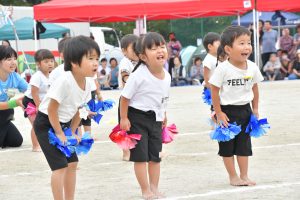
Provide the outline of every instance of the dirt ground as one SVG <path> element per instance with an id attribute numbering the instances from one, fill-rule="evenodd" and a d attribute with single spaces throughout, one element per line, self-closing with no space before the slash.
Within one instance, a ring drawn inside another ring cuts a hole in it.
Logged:
<path id="1" fill-rule="evenodd" d="M 268 118 L 271 128 L 267 135 L 257 139 L 252 139 L 254 156 L 250 158 L 249 171 L 250 177 L 257 182 L 257 186 L 247 187 L 234 187 L 229 185 L 227 175 L 221 159 L 217 154 L 218 143 L 209 139 L 210 128 L 208 124 L 209 107 L 203 103 L 201 97 L 202 87 L 196 86 L 172 88 L 168 108 L 168 121 L 177 125 L 180 132 L 173 143 L 164 145 L 164 151 L 167 155 L 161 163 L 161 174 L 160 185 L 161 191 L 168 197 L 165 199 L 185 199 L 218 200 L 229 199 L 296 200 L 300 199 L 300 134 L 300 124 L 298 120 L 300 116 L 300 81 L 278 81 L 273 83 L 268 82 L 260 84 L 260 116 Z M 117 122 L 117 105 L 114 109 L 105 113 L 100 125 L 92 124 L 93 132 L 98 139 L 88 155 L 80 156 L 76 194 L 76 200 L 129 200 L 140 199 L 140 190 L 133 171 L 133 164 L 121 160 L 121 150 L 113 143 L 109 141 L 108 134 Z M 50 178 L 51 172 L 42 153 L 31 153 L 30 124 L 28 120 L 23 118 L 22 110 L 18 108 L 15 115 L 15 123 L 23 135 L 24 143 L 21 148 L 0 149 L 0 200 L 45 200 L 52 199 L 50 184 Z M 103 91 L 104 98 L 111 98 L 117 102 L 120 91 Z"/>

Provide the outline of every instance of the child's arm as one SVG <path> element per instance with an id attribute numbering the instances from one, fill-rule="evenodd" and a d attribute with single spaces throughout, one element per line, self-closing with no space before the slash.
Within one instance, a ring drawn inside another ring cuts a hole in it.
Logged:
<path id="1" fill-rule="evenodd" d="M 38 108 L 40 104 L 41 100 L 40 102 L 39 95 L 39 88 L 35 86 L 31 85 L 31 92 L 34 102 L 36 106 L 36 108 Z"/>
<path id="2" fill-rule="evenodd" d="M 59 121 L 58 112 L 59 104 L 56 100 L 52 99 L 51 98 L 48 107 L 48 114 L 49 120 L 53 129 L 54 129 L 56 136 L 64 143 L 68 142 L 67 141 L 67 139 L 60 125 Z"/>
<path id="3" fill-rule="evenodd" d="M 215 111 L 217 118 L 217 122 L 222 126 L 228 127 L 228 122 L 229 120 L 226 114 L 222 112 L 220 104 L 220 100 L 219 93 L 220 88 L 217 87 L 213 85 L 210 85 L 211 90 L 211 94 L 213 105 L 213 107 Z"/>
<path id="4" fill-rule="evenodd" d="M 258 85 L 259 84 L 255 83 L 252 88 L 252 89 L 254 96 L 253 100 L 252 101 L 252 105 L 253 113 L 258 119 L 259 117 L 258 108 L 259 94 Z"/>
<path id="5" fill-rule="evenodd" d="M 18 106 L 23 107 L 24 107 L 22 103 L 23 97 L 21 97 L 17 99 L 12 99 L 6 102 L 0 102 L 0 110 L 3 110 L 12 109 Z"/>
<path id="6" fill-rule="evenodd" d="M 128 118 L 128 110 L 129 102 L 130 100 L 122 96 L 121 95 L 120 104 L 120 119 L 121 117 L 120 124 L 120 128 L 123 130 L 129 131 L 131 126 L 130 122 Z"/>
<path id="7" fill-rule="evenodd" d="M 72 119 L 70 127 L 72 132 L 72 134 L 77 140 L 79 144 L 81 136 L 82 135 L 77 135 L 75 134 L 76 130 L 79 126 L 81 120 L 80 115 L 78 110 Z"/>
<path id="8" fill-rule="evenodd" d="M 129 73 L 125 71 L 123 71 L 122 73 L 121 71 L 122 83 L 123 88 L 124 87 L 127 80 L 129 76 Z"/>
<path id="9" fill-rule="evenodd" d="M 205 88 L 206 86 L 209 90 L 210 89 L 210 85 L 209 81 L 210 75 L 210 69 L 206 67 L 204 67 L 204 74 Z"/>
<path id="10" fill-rule="evenodd" d="M 100 89 L 100 85 L 97 80 L 95 80 L 96 90 L 95 92 L 97 96 L 97 99 L 101 101 L 103 100 Z"/>

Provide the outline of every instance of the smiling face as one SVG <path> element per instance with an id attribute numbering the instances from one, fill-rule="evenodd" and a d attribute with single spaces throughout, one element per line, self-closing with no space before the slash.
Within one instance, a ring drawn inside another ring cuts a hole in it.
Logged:
<path id="1" fill-rule="evenodd" d="M 226 45 L 225 48 L 225 50 L 229 58 L 229 60 L 234 66 L 239 67 L 245 67 L 246 62 L 252 51 L 251 40 L 249 35 L 245 34 L 236 38 L 231 46 Z"/>
<path id="2" fill-rule="evenodd" d="M 146 48 L 145 50 L 145 54 L 142 55 L 141 58 L 149 67 L 158 68 L 163 68 L 166 61 L 168 57 L 168 54 L 166 45 L 161 43 L 159 46 L 158 46 L 154 44 L 150 49 Z"/>
<path id="3" fill-rule="evenodd" d="M 0 68 L 3 72 L 7 73 L 11 73 L 14 72 L 17 66 L 17 61 L 15 57 L 13 55 L 12 57 L 5 59 L 1 60 L 0 63 Z"/>
<path id="4" fill-rule="evenodd" d="M 76 73 L 77 73 L 84 77 L 92 77 L 96 75 L 98 67 L 99 59 L 99 57 L 96 51 L 95 50 L 91 50 L 88 54 L 83 56 L 80 65 L 77 64 L 73 64 L 72 69 L 73 72 Z"/>

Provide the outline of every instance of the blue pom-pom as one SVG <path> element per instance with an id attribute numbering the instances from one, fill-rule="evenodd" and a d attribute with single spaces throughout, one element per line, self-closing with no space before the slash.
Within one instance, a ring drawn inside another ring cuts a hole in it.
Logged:
<path id="1" fill-rule="evenodd" d="M 92 145 L 94 142 L 94 140 L 89 133 L 84 133 L 84 134 L 81 139 L 80 143 L 76 146 L 76 153 L 79 155 L 83 154 L 87 154 L 90 150 L 92 146 Z"/>
<path id="2" fill-rule="evenodd" d="M 98 113 L 96 115 L 92 116 L 92 119 L 98 124 L 99 124 L 101 119 L 103 115 Z"/>
<path id="3" fill-rule="evenodd" d="M 98 125 L 103 115 L 99 113 L 105 111 L 106 111 L 113 108 L 113 105 L 116 103 L 112 100 L 108 99 L 109 100 L 100 101 L 96 101 L 93 99 L 87 103 L 90 111 L 98 113 L 96 115 L 91 118 L 95 121 Z"/>
<path id="4" fill-rule="evenodd" d="M 232 124 L 228 123 L 228 128 L 219 126 L 214 130 L 210 133 L 210 136 L 212 140 L 217 140 L 219 142 L 223 142 L 228 141 L 232 139 L 241 132 L 241 126 L 236 124 L 235 122 Z"/>
<path id="5" fill-rule="evenodd" d="M 62 152 L 66 157 L 70 157 L 74 151 L 67 146 L 69 145 L 64 145 L 56 135 L 53 129 L 49 129 L 48 134 L 49 139 L 49 143 L 54 146 Z"/>
<path id="6" fill-rule="evenodd" d="M 245 132 L 249 134 L 251 137 L 255 137 L 256 138 L 261 137 L 261 136 L 266 134 L 268 128 L 269 130 L 270 128 L 270 126 L 266 118 L 265 118 L 258 120 L 256 116 L 252 114 L 248 126 L 247 124 L 246 130 Z"/>
<path id="7" fill-rule="evenodd" d="M 209 105 L 212 105 L 211 93 L 209 89 L 205 88 L 204 89 L 202 93 L 202 98 L 204 102 L 205 103 Z"/>

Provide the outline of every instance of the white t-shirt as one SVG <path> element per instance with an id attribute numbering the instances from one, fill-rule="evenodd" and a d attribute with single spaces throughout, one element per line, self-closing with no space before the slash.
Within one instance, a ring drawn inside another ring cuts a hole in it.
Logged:
<path id="1" fill-rule="evenodd" d="M 217 57 L 214 56 L 209 53 L 206 54 L 208 55 L 206 55 L 204 60 L 203 61 L 203 66 L 209 69 L 210 71 L 210 75 L 211 77 L 213 73 L 216 68 L 217 61 Z"/>
<path id="2" fill-rule="evenodd" d="M 247 69 L 245 70 L 240 69 L 234 66 L 227 60 L 219 64 L 211 78 L 210 77 L 209 83 L 215 86 L 220 88 L 220 105 L 244 105 L 251 102 L 254 96 L 253 93 L 252 88 L 254 84 L 260 82 L 264 80 L 262 76 L 258 66 L 254 63 L 248 60 L 247 63 Z"/>
<path id="3" fill-rule="evenodd" d="M 31 91 L 31 86 L 35 86 L 35 87 L 39 88 L 39 99 L 42 100 L 45 96 L 49 88 L 49 78 L 45 76 L 42 72 L 38 70 L 36 73 L 34 73 L 30 80 L 27 90 L 25 93 L 25 96 L 29 97 L 27 98 L 33 99 Z"/>
<path id="4" fill-rule="evenodd" d="M 96 79 L 97 81 L 97 75 L 93 76 L 95 77 L 87 77 L 87 79 L 89 82 L 91 86 L 91 91 L 96 91 L 97 87 L 95 81 Z"/>
<path id="5" fill-rule="evenodd" d="M 152 75 L 152 73 L 148 70 L 147 65 L 141 64 L 135 72 L 130 75 L 125 86 L 122 91 L 121 95 L 126 98 L 130 100 L 129 106 L 130 106 L 143 111 L 148 111 L 153 110 L 156 114 L 156 121 L 162 121 L 164 120 L 166 108 L 169 97 L 169 91 L 171 83 L 171 78 L 169 73 L 164 69 L 165 75 L 164 79 L 161 80 Z"/>
<path id="6" fill-rule="evenodd" d="M 123 57 L 121 61 L 120 62 L 119 67 L 119 71 L 118 80 L 119 88 L 123 88 L 122 78 L 121 73 L 124 72 L 128 73 L 130 76 L 130 74 L 133 70 L 134 69 L 134 65 L 131 60 L 126 57 Z"/>
<path id="7" fill-rule="evenodd" d="M 69 122 L 74 116 L 80 107 L 81 107 L 85 104 L 91 99 L 91 86 L 90 81 L 86 80 L 85 90 L 82 90 L 78 85 L 71 72 L 71 71 L 64 72 L 64 76 L 61 76 L 51 85 L 49 90 L 39 107 L 39 111 L 48 115 L 48 107 L 50 99 L 54 99 L 60 104 L 58 109 L 58 113 L 59 121 L 63 123 Z"/>
<path id="8" fill-rule="evenodd" d="M 63 74 L 65 73 L 64 66 L 64 64 L 61 64 L 55 68 L 49 75 L 49 83 L 51 86 L 52 82 L 53 84 L 55 80 Z"/>

